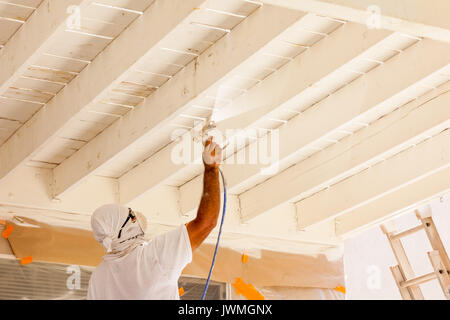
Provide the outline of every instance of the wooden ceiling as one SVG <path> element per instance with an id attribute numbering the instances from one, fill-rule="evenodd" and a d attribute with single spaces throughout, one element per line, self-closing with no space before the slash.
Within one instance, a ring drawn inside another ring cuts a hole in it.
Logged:
<path id="1" fill-rule="evenodd" d="M 337 252 L 346 237 L 444 194 L 450 190 L 450 41 L 449 0 L 436 0 L 431 3 L 418 0 L 404 1 L 370 0 L 95 0 L 0 0 L 0 215 L 27 215 L 49 222 L 89 228 L 89 216 L 96 207 L 111 202 L 132 206 L 149 216 L 152 232 L 161 232 L 192 219 L 199 201 L 202 185 L 201 164 L 175 164 L 171 156 L 180 140 L 173 140 L 176 130 L 192 131 L 217 108 L 230 117 L 218 127 L 241 129 L 243 134 L 229 137 L 236 147 L 225 150 L 227 158 L 248 155 L 254 146 L 271 139 L 278 140 L 276 170 L 270 174 L 262 172 L 269 164 L 223 164 L 230 195 L 223 245 L 244 249 L 259 248 L 304 253 Z"/>

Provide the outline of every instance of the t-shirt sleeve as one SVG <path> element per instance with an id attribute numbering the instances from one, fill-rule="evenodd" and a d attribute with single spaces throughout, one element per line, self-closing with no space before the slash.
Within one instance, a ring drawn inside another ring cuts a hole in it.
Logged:
<path id="1" fill-rule="evenodd" d="M 159 264 L 163 270 L 167 274 L 170 279 L 179 278 L 180 275 L 185 266 L 192 261 L 192 251 L 189 237 L 186 226 L 182 224 L 179 228 L 156 237 L 152 241 L 155 248 Z"/>

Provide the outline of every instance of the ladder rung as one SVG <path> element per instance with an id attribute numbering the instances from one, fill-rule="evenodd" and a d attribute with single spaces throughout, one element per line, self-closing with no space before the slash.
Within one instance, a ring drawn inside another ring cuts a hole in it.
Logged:
<path id="1" fill-rule="evenodd" d="M 400 286 L 404 288 L 412 286 L 419 285 L 426 282 L 433 280 L 437 278 L 436 274 L 433 272 L 430 273 L 422 276 L 421 276 L 405 281 L 401 282 L 400 285 Z"/>
<path id="2" fill-rule="evenodd" d="M 423 225 L 419 225 L 419 226 L 413 228 L 396 234 L 390 236 L 391 239 L 393 240 L 401 238 L 417 232 L 423 229 L 424 227 Z"/>

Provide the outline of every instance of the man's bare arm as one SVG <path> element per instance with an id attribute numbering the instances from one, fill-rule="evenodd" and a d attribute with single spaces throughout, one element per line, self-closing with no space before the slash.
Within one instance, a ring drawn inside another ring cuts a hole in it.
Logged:
<path id="1" fill-rule="evenodd" d="M 187 228 L 191 244 L 192 250 L 198 248 L 216 226 L 220 210 L 220 193 L 219 170 L 221 151 L 220 147 L 210 140 L 207 144 L 206 149 L 210 146 L 208 150 L 212 150 L 212 158 L 205 160 L 205 156 L 204 159 L 205 169 L 203 181 L 203 192 L 196 218 L 187 224 Z M 212 161 L 214 163 L 206 163 Z"/>

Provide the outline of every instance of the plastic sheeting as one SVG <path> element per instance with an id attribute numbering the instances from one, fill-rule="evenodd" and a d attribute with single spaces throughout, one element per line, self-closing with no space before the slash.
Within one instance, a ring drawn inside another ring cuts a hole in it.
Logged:
<path id="1" fill-rule="evenodd" d="M 324 255 L 311 256 L 305 255 L 293 254 L 262 250 L 258 256 L 249 256 L 247 263 L 242 263 L 242 253 L 237 251 L 225 248 L 220 248 L 217 258 L 212 279 L 216 281 L 230 283 L 234 283 L 238 277 L 255 286 L 263 286 L 268 287 L 273 286 L 327 288 L 331 289 L 345 285 L 343 259 L 331 261 Z M 214 246 L 205 244 L 194 252 L 193 262 L 184 269 L 183 274 L 201 277 L 205 277 L 210 267 Z"/>
<path id="2" fill-rule="evenodd" d="M 24 222 L 20 223 L 7 222 L 13 225 L 14 229 L 8 239 L 15 256 L 19 259 L 32 256 L 34 261 L 38 261 L 89 266 L 95 266 L 99 264 L 105 252 L 103 248 L 94 238 L 92 232 L 80 229 L 53 226 L 38 222 L 32 219 L 25 218 L 16 219 Z"/>
<path id="3" fill-rule="evenodd" d="M 330 299 L 340 295 L 334 288 L 345 285 L 343 262 L 342 258 L 331 261 L 324 255 L 311 256 L 262 250 L 256 250 L 257 254 L 248 255 L 248 260 L 243 261 L 242 252 L 220 247 L 212 279 L 219 282 L 232 284 L 239 278 L 261 290 L 268 299 L 280 299 L 292 297 L 292 299 L 320 299 L 325 298 Z M 78 265 L 97 266 L 105 253 L 103 248 L 95 241 L 92 232 L 79 229 L 52 226 L 22 217 L 24 223 L 14 223 L 14 231 L 8 239 L 16 257 L 21 258 L 32 256 L 34 261 L 41 261 Z M 193 262 L 187 266 L 183 272 L 184 276 L 203 278 L 207 276 L 210 267 L 214 246 L 209 244 L 204 244 L 194 252 Z"/>
<path id="4" fill-rule="evenodd" d="M 256 287 L 257 290 L 263 295 L 265 300 L 345 300 L 345 294 L 336 290 L 332 289 L 324 288 L 314 288 L 292 287 L 275 287 Z M 235 290 L 232 288 L 231 297 L 232 300 L 247 300 L 244 296 L 237 294 Z"/>

